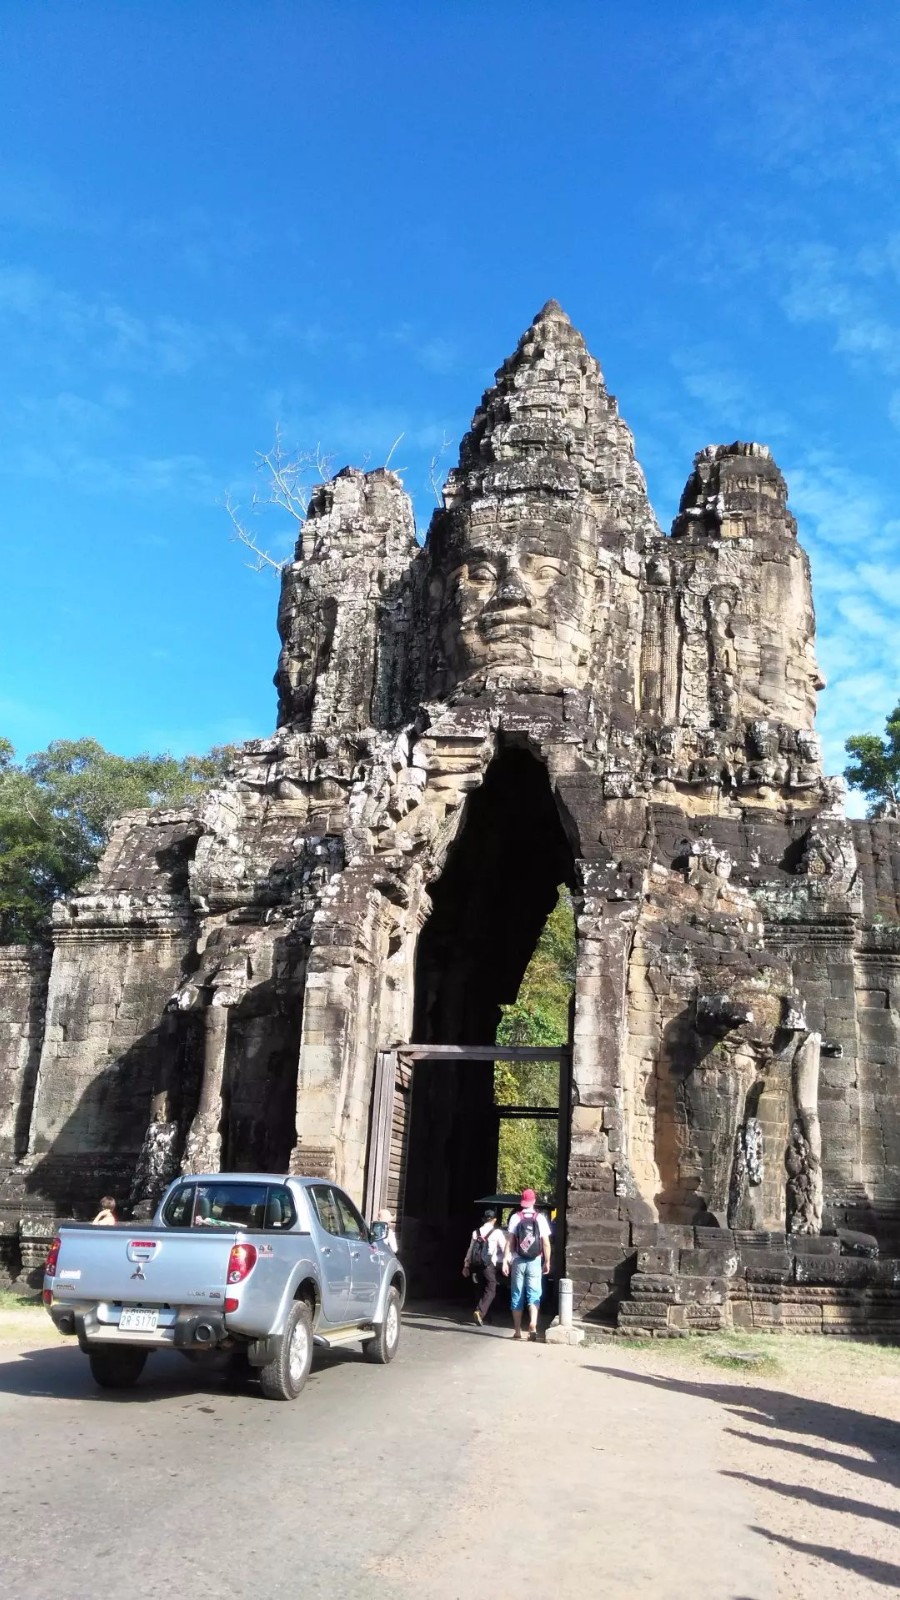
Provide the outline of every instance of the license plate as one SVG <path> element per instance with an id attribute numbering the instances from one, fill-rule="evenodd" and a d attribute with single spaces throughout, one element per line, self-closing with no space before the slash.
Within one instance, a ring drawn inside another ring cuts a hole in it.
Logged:
<path id="1" fill-rule="evenodd" d="M 122 1310 L 118 1326 L 122 1331 L 143 1331 L 148 1332 L 157 1330 L 159 1311 L 132 1308 Z"/>

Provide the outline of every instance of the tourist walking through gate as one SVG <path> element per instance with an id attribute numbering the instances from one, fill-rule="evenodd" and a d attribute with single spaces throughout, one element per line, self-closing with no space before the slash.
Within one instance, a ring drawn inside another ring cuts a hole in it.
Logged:
<path id="1" fill-rule="evenodd" d="M 551 1238 L 549 1223 L 545 1215 L 537 1211 L 535 1190 L 528 1188 L 522 1191 L 520 1209 L 510 1217 L 502 1271 L 511 1278 L 511 1306 L 514 1329 L 513 1339 L 521 1340 L 523 1308 L 527 1305 L 529 1323 L 528 1338 L 534 1342 L 537 1338 L 538 1312 L 542 1294 L 543 1274 L 550 1272 Z"/>
<path id="2" fill-rule="evenodd" d="M 463 1276 L 479 1281 L 482 1287 L 482 1294 L 474 1313 L 474 1319 L 480 1326 L 486 1320 L 497 1291 L 497 1274 L 501 1267 L 506 1249 L 506 1233 L 498 1226 L 496 1210 L 488 1208 L 483 1214 L 482 1223 L 472 1234 L 462 1268 Z"/>

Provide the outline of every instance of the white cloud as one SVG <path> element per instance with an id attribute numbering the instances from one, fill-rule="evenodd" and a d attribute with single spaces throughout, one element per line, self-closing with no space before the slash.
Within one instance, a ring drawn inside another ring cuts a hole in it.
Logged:
<path id="1" fill-rule="evenodd" d="M 181 376 L 219 353 L 242 354 L 250 347 L 244 333 L 224 324 L 206 327 L 165 314 L 137 315 L 105 292 L 89 297 L 58 285 L 55 281 L 27 266 L 0 263 L 0 321 L 12 327 L 28 326 L 39 347 L 81 370 L 86 362 L 95 367 L 117 368 L 159 377 Z"/>
<path id="2" fill-rule="evenodd" d="M 813 191 L 893 190 L 900 161 L 900 87 L 892 48 L 887 49 L 876 6 L 874 17 L 854 16 L 852 28 L 836 27 L 826 8 L 791 16 L 752 15 L 744 9 L 713 21 L 705 18 L 693 41 L 698 67 L 715 60 L 715 73 L 703 79 L 710 102 L 710 124 L 720 142 L 752 158 L 754 164 L 782 174 L 798 187 Z M 681 93 L 695 94 L 697 77 L 689 71 L 681 73 Z"/>
<path id="3" fill-rule="evenodd" d="M 792 506 L 798 518 L 800 538 L 810 555 L 818 626 L 818 653 L 829 687 L 819 696 L 817 720 L 828 770 L 840 772 L 847 763 L 843 742 L 852 734 L 864 731 L 880 732 L 887 716 L 900 697 L 900 670 L 896 645 L 900 632 L 900 522 L 891 516 L 877 483 L 832 460 L 823 451 L 811 451 L 787 464 Z"/>
<path id="4" fill-rule="evenodd" d="M 900 321 L 885 314 L 878 301 L 865 265 L 867 252 L 843 255 L 834 247 L 818 241 L 808 243 L 792 250 L 785 265 L 786 285 L 781 296 L 781 303 L 789 319 L 796 322 L 824 322 L 833 329 L 835 351 L 853 358 L 865 359 L 888 376 L 900 372 Z"/>
<path id="5" fill-rule="evenodd" d="M 89 493 L 108 496 L 175 494 L 182 499 L 209 504 L 219 496 L 221 489 L 204 458 L 188 453 L 149 455 L 127 451 L 102 454 L 58 433 L 53 439 L 43 444 L 23 442 L 7 450 L 0 460 L 0 476 L 17 476 L 41 482 L 65 484 Z"/>

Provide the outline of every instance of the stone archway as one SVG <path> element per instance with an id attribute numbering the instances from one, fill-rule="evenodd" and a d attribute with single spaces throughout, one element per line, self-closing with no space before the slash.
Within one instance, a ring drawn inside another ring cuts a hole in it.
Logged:
<path id="1" fill-rule="evenodd" d="M 430 893 L 432 911 L 420 934 L 416 963 L 413 1039 L 416 1046 L 456 1046 L 460 1053 L 449 1060 L 421 1059 L 414 1065 L 403 1202 L 405 1254 L 422 1263 L 421 1286 L 430 1292 L 445 1291 L 459 1275 L 460 1250 L 472 1225 L 475 1199 L 496 1189 L 499 1118 L 489 1046 L 496 1035 L 502 1005 L 513 1002 L 543 926 L 555 904 L 560 883 L 573 884 L 574 862 L 544 764 L 523 747 L 505 746 L 495 756 L 480 788 L 469 797 L 461 830 Z M 464 1046 L 482 1047 L 478 1056 L 466 1057 Z"/>

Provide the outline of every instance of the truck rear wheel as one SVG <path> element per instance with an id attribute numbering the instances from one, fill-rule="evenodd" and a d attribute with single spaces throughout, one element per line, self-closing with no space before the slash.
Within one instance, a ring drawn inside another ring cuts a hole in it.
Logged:
<path id="1" fill-rule="evenodd" d="M 393 1360 L 399 1346 L 401 1326 L 401 1316 L 400 1297 L 396 1288 L 391 1287 L 386 1298 L 384 1317 L 381 1323 L 377 1325 L 375 1337 L 366 1341 L 363 1346 L 365 1359 L 377 1364 L 388 1364 Z"/>
<path id="2" fill-rule="evenodd" d="M 89 1362 L 92 1376 L 96 1384 L 102 1388 L 115 1389 L 129 1388 L 136 1384 L 142 1373 L 148 1353 L 142 1349 L 108 1348 L 89 1352 Z"/>
<path id="3" fill-rule="evenodd" d="M 294 1400 L 304 1387 L 311 1366 L 313 1346 L 311 1310 L 306 1302 L 298 1301 L 293 1304 L 287 1318 L 276 1356 L 258 1371 L 263 1394 L 269 1399 Z"/>

